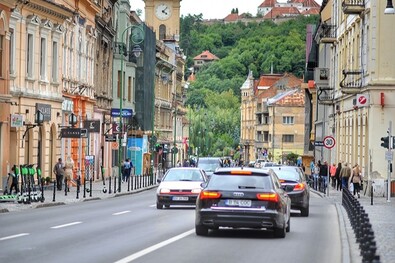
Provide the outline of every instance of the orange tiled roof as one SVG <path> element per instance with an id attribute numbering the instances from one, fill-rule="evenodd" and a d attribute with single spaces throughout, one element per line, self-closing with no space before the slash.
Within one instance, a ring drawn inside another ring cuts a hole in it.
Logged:
<path id="1" fill-rule="evenodd" d="M 195 57 L 194 56 L 194 60 L 204 60 L 206 61 L 219 60 L 219 58 L 207 50 L 203 52 Z"/>
<path id="2" fill-rule="evenodd" d="M 274 7 L 277 2 L 276 0 L 266 0 L 257 7 Z"/>
<path id="3" fill-rule="evenodd" d="M 295 7 L 273 7 L 270 12 L 269 12 L 263 17 L 266 18 L 270 18 L 283 17 L 289 15 L 293 15 L 293 16 L 297 15 L 301 15 L 300 14 L 299 10 Z"/>
<path id="4" fill-rule="evenodd" d="M 319 8 L 321 6 L 313 0 L 291 0 L 290 3 L 302 3 L 304 7 L 315 7 Z"/>
<path id="5" fill-rule="evenodd" d="M 318 15 L 320 11 L 320 8 L 317 8 L 313 7 L 315 8 L 310 8 L 310 9 L 303 12 L 301 13 L 304 15 Z"/>
<path id="6" fill-rule="evenodd" d="M 296 92 L 281 99 L 274 103 L 277 105 L 290 106 L 303 106 L 305 103 L 305 94 L 303 90 L 298 90 Z"/>
<path id="7" fill-rule="evenodd" d="M 242 17 L 240 16 L 236 13 L 232 13 L 234 14 L 230 14 L 225 17 L 224 20 L 226 22 L 236 21 L 240 18 Z"/>

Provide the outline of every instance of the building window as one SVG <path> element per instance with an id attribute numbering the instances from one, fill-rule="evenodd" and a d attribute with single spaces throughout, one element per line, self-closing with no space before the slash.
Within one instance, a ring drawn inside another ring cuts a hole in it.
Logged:
<path id="1" fill-rule="evenodd" d="M 0 77 L 4 77 L 3 74 L 3 63 L 4 57 L 3 59 L 4 49 L 3 51 L 4 43 L 3 45 L 4 36 L 2 35 L 0 35 Z"/>
<path id="2" fill-rule="evenodd" d="M 41 38 L 40 47 L 40 78 L 41 80 L 45 80 L 46 78 L 46 61 L 47 57 L 46 52 L 46 40 L 45 38 Z"/>
<path id="3" fill-rule="evenodd" d="M 57 82 L 58 80 L 58 46 L 57 42 L 54 41 L 52 44 L 52 80 L 53 82 Z"/>
<path id="4" fill-rule="evenodd" d="M 117 97 L 120 98 L 121 96 L 121 71 L 118 71 L 117 86 Z"/>
<path id="5" fill-rule="evenodd" d="M 10 60 L 9 62 L 10 74 L 13 75 L 15 74 L 15 37 L 14 30 L 12 29 L 10 29 L 10 45 L 9 52 Z M 0 58 L 0 61 L 2 61 L 2 58 Z"/>
<path id="6" fill-rule="evenodd" d="M 283 134 L 282 141 L 282 142 L 287 143 L 293 143 L 294 141 L 294 135 L 285 134 L 284 136 Z"/>
<path id="7" fill-rule="evenodd" d="M 294 117 L 292 116 L 283 116 L 283 124 L 294 124 Z"/>
<path id="8" fill-rule="evenodd" d="M 131 102 L 132 84 L 132 79 L 129 75 L 128 80 L 128 101 Z"/>
<path id="9" fill-rule="evenodd" d="M 27 73 L 27 77 L 32 78 L 33 76 L 33 40 L 33 34 L 28 34 L 27 39 Z"/>
<path id="10" fill-rule="evenodd" d="M 163 24 L 162 23 L 159 27 L 159 40 L 162 40 L 166 38 L 166 26 Z"/>
<path id="11" fill-rule="evenodd" d="M 263 134 L 263 142 L 268 142 L 269 140 L 269 132 L 268 131 L 264 131 Z"/>

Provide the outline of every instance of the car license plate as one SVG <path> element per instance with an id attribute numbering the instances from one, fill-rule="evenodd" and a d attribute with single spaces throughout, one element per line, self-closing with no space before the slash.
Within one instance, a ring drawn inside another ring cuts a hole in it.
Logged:
<path id="1" fill-rule="evenodd" d="M 240 200 L 228 199 L 230 200 L 226 200 L 226 205 L 231 206 L 247 207 L 251 207 L 251 200 Z"/>
<path id="2" fill-rule="evenodd" d="M 175 196 L 171 199 L 174 201 L 187 201 L 190 199 L 187 197 L 181 197 Z"/>

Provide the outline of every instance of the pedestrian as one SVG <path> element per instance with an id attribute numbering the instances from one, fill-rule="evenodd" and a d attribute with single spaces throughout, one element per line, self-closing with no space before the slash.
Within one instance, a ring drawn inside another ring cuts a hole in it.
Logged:
<path id="1" fill-rule="evenodd" d="M 348 183 L 351 175 L 351 171 L 350 167 L 349 167 L 347 162 L 345 162 L 345 163 L 341 170 L 340 175 L 342 182 L 342 189 L 348 189 L 349 184 Z"/>
<path id="2" fill-rule="evenodd" d="M 312 177 L 314 174 L 315 162 L 313 158 L 310 164 L 310 173 Z"/>
<path id="3" fill-rule="evenodd" d="M 318 188 L 319 179 L 320 167 L 320 161 L 318 161 L 318 162 L 314 164 L 313 173 L 313 187 L 316 191 Z"/>
<path id="4" fill-rule="evenodd" d="M 327 179 L 328 173 L 328 169 L 329 169 L 327 161 L 325 161 L 323 162 L 325 163 L 320 166 L 319 177 L 320 182 L 322 183 L 321 188 L 322 191 L 326 191 L 325 190 L 328 184 Z"/>
<path id="5" fill-rule="evenodd" d="M 352 183 L 354 187 L 353 190 L 353 194 L 354 196 L 357 195 L 359 199 L 360 197 L 360 184 L 362 180 L 361 176 L 361 172 L 360 168 L 358 164 L 355 164 L 355 165 L 352 170 L 352 174 L 351 176 L 350 183 Z"/>
<path id="6" fill-rule="evenodd" d="M 59 158 L 57 163 L 55 165 L 53 169 L 54 174 L 55 172 L 57 186 L 57 190 L 60 191 L 62 190 L 63 179 L 65 171 L 64 166 L 64 164 L 62 162 L 62 158 Z"/>
<path id="7" fill-rule="evenodd" d="M 342 164 L 343 163 L 339 162 L 337 167 L 336 170 L 335 176 L 336 184 L 336 190 L 338 191 L 340 190 L 341 192 L 342 186 L 340 174 L 342 168 Z"/>
<path id="8" fill-rule="evenodd" d="M 11 172 L 9 174 L 10 186 L 9 190 L 9 194 L 12 195 L 12 191 L 14 188 L 16 193 L 20 192 L 19 191 L 18 184 L 18 176 L 15 172 L 15 165 L 11 168 Z"/>
<path id="9" fill-rule="evenodd" d="M 334 189 L 336 186 L 336 180 L 335 176 L 336 172 L 336 163 L 333 163 L 330 167 L 330 174 L 331 184 Z"/>
<path id="10" fill-rule="evenodd" d="M 181 163 L 180 160 L 178 160 L 176 165 L 177 167 L 181 167 Z"/>
<path id="11" fill-rule="evenodd" d="M 129 158 L 127 158 L 124 162 L 122 168 L 123 166 L 122 173 L 122 182 L 127 182 L 129 179 L 131 172 L 132 167 L 133 169 L 133 165 Z"/>

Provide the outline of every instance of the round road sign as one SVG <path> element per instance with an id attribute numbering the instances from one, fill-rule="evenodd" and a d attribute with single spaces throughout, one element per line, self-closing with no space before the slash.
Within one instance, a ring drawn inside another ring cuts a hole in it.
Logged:
<path id="1" fill-rule="evenodd" d="M 334 147 L 335 145 L 335 138 L 331 136 L 326 136 L 323 141 L 324 145 L 325 148 L 330 149 Z"/>

